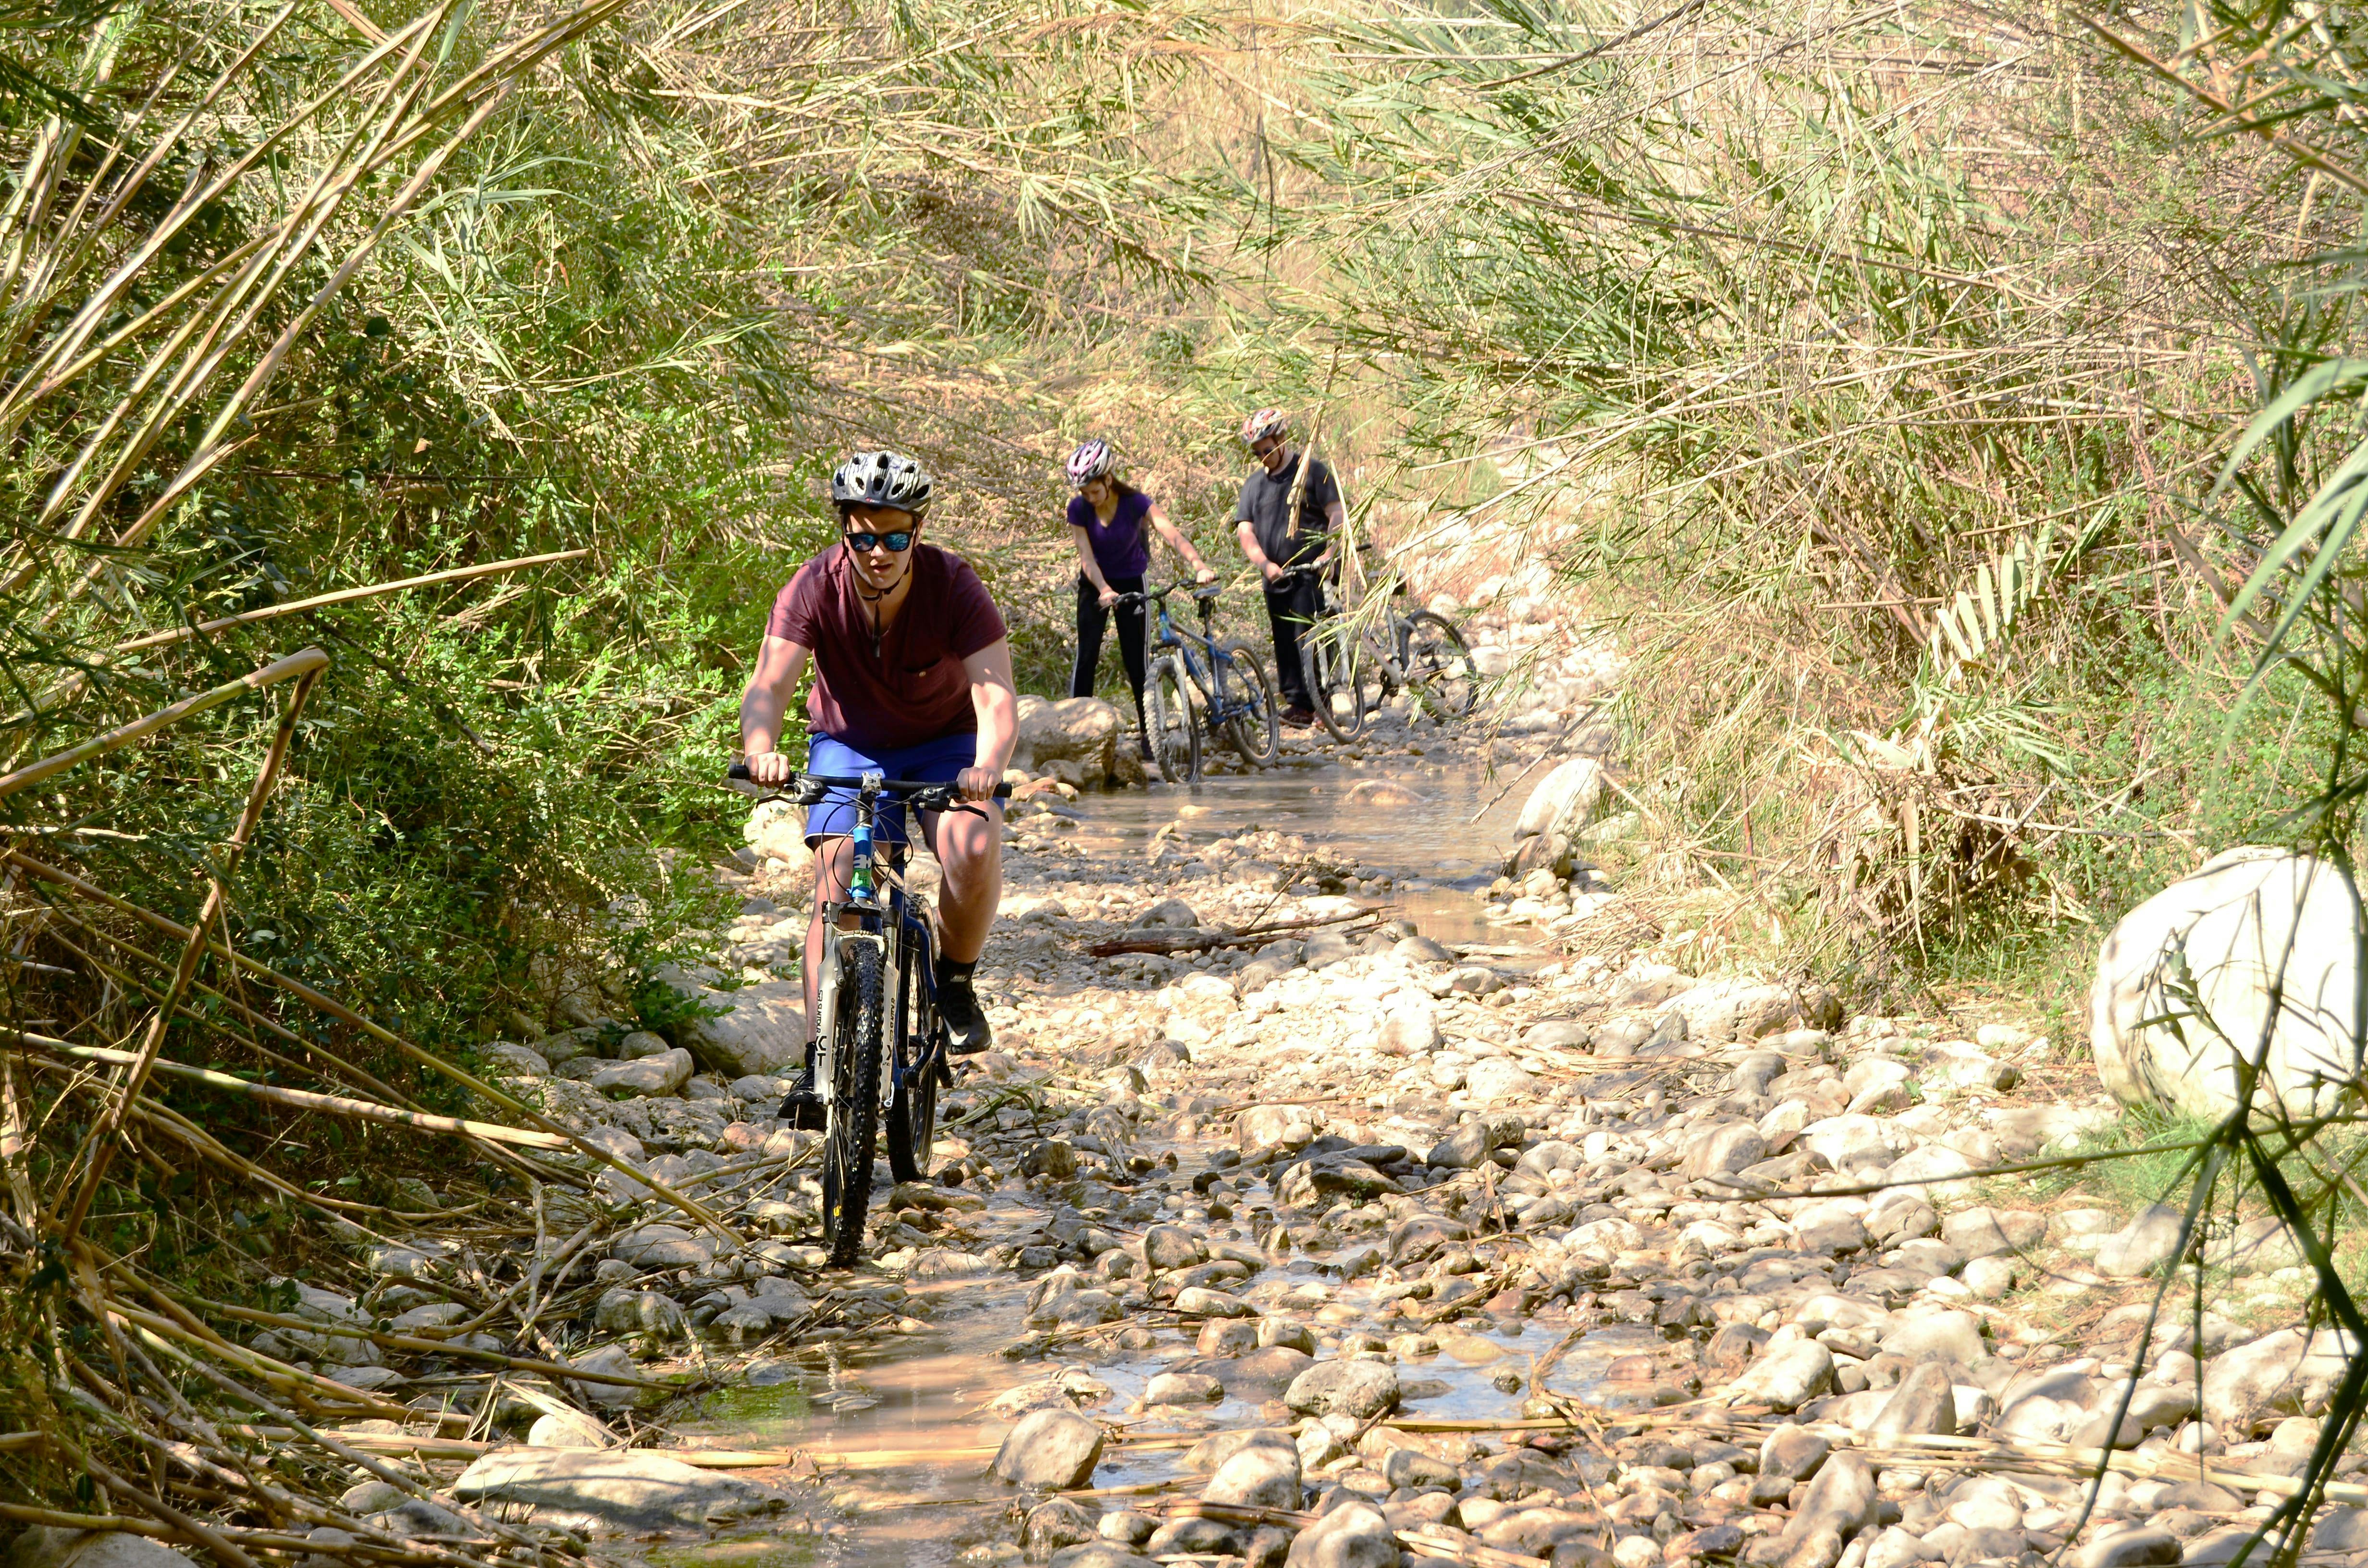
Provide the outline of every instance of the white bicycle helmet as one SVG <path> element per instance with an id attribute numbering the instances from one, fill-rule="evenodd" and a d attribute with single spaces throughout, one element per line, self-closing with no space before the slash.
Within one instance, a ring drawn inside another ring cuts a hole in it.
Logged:
<path id="1" fill-rule="evenodd" d="M 1115 457 L 1107 442 L 1099 439 L 1087 439 L 1076 447 L 1066 461 L 1065 472 L 1072 485 L 1080 488 L 1090 480 L 1110 476 L 1117 465 Z"/>
<path id="2" fill-rule="evenodd" d="M 856 452 L 838 466 L 831 479 L 832 500 L 840 506 L 861 504 L 896 508 L 918 515 L 928 506 L 934 490 L 931 476 L 917 460 L 890 450 Z"/>
<path id="3" fill-rule="evenodd" d="M 1258 440 L 1270 437 L 1284 437 L 1287 433 L 1287 418 L 1281 409 L 1269 406 L 1258 409 L 1246 418 L 1241 428 L 1241 438 L 1245 445 L 1255 445 Z"/>

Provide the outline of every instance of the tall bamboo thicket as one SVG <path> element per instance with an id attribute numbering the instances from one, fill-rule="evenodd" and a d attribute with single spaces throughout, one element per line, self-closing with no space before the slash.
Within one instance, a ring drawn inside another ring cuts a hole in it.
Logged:
<path id="1" fill-rule="evenodd" d="M 238 1568 L 311 1556 L 420 1563 L 572 1558 L 582 1542 L 482 1517 L 424 1543 L 336 1501 L 359 1473 L 416 1495 L 433 1479 L 417 1463 L 336 1436 L 359 1420 L 479 1437 L 528 1403 L 594 1416 L 627 1375 L 576 1371 L 602 1240 L 647 1201 L 735 1246 L 748 1244 L 692 1193 L 600 1177 L 618 1159 L 481 1075 L 481 1046 L 593 1009 L 665 1029 L 686 1022 L 661 965 L 694 952 L 722 895 L 698 869 L 737 836 L 713 784 L 733 735 L 727 716 L 773 589 L 820 536 L 814 484 L 834 448 L 891 440 L 927 450 L 970 502 L 946 527 L 1037 501 L 1034 449 L 1010 431 L 988 367 L 1127 288 L 1175 290 L 1192 276 L 1142 195 L 1111 149 L 1178 40 L 1067 6 L 435 6 L 399 16 L 347 1 L 199 4 L 12 12 L 0 78 L 0 423 L 14 460 L 0 474 L 1 834 L 0 1099 L 0 1524 L 131 1530 Z M 469 1309 L 460 1327 L 390 1339 L 381 1295 L 406 1269 Z M 435 1376 L 417 1396 L 381 1393 L 371 1346 L 426 1359 Z"/>

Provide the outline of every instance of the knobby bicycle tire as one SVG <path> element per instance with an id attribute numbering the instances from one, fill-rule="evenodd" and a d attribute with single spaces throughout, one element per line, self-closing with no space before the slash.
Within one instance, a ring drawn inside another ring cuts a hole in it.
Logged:
<path id="1" fill-rule="evenodd" d="M 1480 678 L 1467 642 L 1452 622 L 1432 611 L 1419 609 L 1403 618 L 1400 633 L 1401 665 L 1417 697 L 1443 717 L 1462 718 L 1476 706 Z"/>
<path id="2" fill-rule="evenodd" d="M 1235 696 L 1226 689 L 1226 669 L 1240 679 L 1245 688 L 1240 699 L 1247 703 L 1248 712 L 1234 714 L 1225 726 L 1229 742 L 1245 761 L 1255 767 L 1270 763 L 1279 753 L 1280 714 L 1274 693 L 1255 648 L 1240 639 L 1224 639 L 1218 643 L 1218 650 L 1228 657 L 1213 662 L 1220 700 L 1231 704 Z"/>
<path id="3" fill-rule="evenodd" d="M 1361 733 L 1365 725 L 1367 711 L 1359 667 L 1366 656 L 1360 641 L 1347 620 L 1334 615 L 1315 621 L 1302 642 L 1303 666 L 1316 718 L 1336 741 L 1349 742 Z"/>
<path id="4" fill-rule="evenodd" d="M 1145 690 L 1145 718 L 1155 759 L 1166 781 L 1174 784 L 1198 783 L 1202 767 L 1199 721 L 1190 699 L 1190 679 L 1179 660 L 1170 653 L 1154 661 L 1147 673 Z"/>
<path id="5" fill-rule="evenodd" d="M 926 1181 L 933 1152 L 939 1068 L 944 1057 L 943 1025 L 932 1002 L 927 971 L 932 960 L 929 941 L 907 936 L 899 978 L 894 1035 L 902 1043 L 901 1060 L 905 1063 L 898 1076 L 890 1108 L 887 1129 L 888 1155 L 892 1173 L 898 1182 Z M 916 913 L 925 926 L 928 919 L 925 904 Z"/>
<path id="6" fill-rule="evenodd" d="M 877 1138 L 884 1021 L 881 949 L 876 939 L 856 937 L 841 940 L 836 950 L 840 965 L 835 1096 L 830 1110 L 824 1178 L 824 1221 L 833 1267 L 852 1267 L 860 1254 L 871 1191 Z"/>

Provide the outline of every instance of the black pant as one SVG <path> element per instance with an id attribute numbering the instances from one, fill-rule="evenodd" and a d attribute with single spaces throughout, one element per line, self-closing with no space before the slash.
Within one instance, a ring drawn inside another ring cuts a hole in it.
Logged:
<path id="1" fill-rule="evenodd" d="M 1139 732 L 1143 724 L 1144 692 L 1146 677 L 1146 607 L 1141 604 L 1104 607 L 1099 600 L 1099 590 L 1080 572 L 1076 580 L 1077 653 L 1071 684 L 1071 697 L 1092 697 L 1106 623 L 1115 615 L 1118 647 L 1133 695 Z M 1110 588 L 1121 594 L 1142 592 L 1144 578 L 1137 576 L 1106 576 Z"/>
<path id="2" fill-rule="evenodd" d="M 1312 709 L 1313 705 L 1304 670 L 1299 641 L 1304 630 L 1315 621 L 1320 607 L 1319 584 L 1310 575 L 1295 575 L 1280 585 L 1270 584 L 1265 587 L 1265 600 L 1273 633 L 1277 676 L 1283 701 L 1287 709 Z"/>

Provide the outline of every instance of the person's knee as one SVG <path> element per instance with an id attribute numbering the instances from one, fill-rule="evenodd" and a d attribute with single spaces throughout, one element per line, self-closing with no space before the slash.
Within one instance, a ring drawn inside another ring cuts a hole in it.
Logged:
<path id="1" fill-rule="evenodd" d="M 948 878 L 959 881 L 978 873 L 990 871 L 999 866 L 999 824 L 971 818 L 959 824 L 941 826 L 939 833 L 939 854 Z"/>

